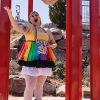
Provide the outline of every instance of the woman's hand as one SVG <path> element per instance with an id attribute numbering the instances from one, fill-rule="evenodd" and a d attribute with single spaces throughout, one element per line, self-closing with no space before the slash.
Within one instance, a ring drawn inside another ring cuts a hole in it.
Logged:
<path id="1" fill-rule="evenodd" d="M 48 42 L 47 47 L 51 47 L 53 49 L 57 47 L 57 43 L 56 43 L 54 38 L 50 30 L 49 29 L 45 30 L 47 31 L 49 38 Z"/>
<path id="2" fill-rule="evenodd" d="M 53 49 L 57 47 L 57 46 L 56 42 L 55 44 L 47 44 L 47 47 L 49 47 Z"/>
<path id="3" fill-rule="evenodd" d="M 8 6 L 5 6 L 4 9 L 7 13 L 10 21 L 11 23 L 11 27 L 12 25 L 13 29 L 19 33 L 23 33 L 23 34 L 27 33 L 22 29 L 24 28 L 20 27 L 12 15 L 11 10 Z"/>
<path id="4" fill-rule="evenodd" d="M 11 12 L 11 10 L 7 5 L 6 7 L 5 5 L 4 10 L 8 12 L 7 13 Z"/>

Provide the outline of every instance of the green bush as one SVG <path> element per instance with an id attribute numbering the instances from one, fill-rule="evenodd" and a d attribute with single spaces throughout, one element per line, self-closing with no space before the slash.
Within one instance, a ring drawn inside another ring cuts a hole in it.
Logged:
<path id="1" fill-rule="evenodd" d="M 65 66 L 64 62 L 58 61 L 56 63 L 56 67 L 53 68 L 53 75 L 54 75 L 63 80 L 65 77 Z"/>

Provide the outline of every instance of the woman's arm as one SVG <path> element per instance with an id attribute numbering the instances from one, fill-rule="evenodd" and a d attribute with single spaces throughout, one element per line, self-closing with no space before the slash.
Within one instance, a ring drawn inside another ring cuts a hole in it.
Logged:
<path id="1" fill-rule="evenodd" d="M 47 31 L 49 34 L 49 39 L 50 43 L 46 46 L 48 47 L 55 48 L 57 47 L 57 43 L 56 43 L 54 38 L 50 30 L 47 30 Z"/>
<path id="2" fill-rule="evenodd" d="M 28 28 L 25 30 L 17 24 L 17 23 L 13 17 L 12 14 L 11 9 L 10 11 L 9 7 L 5 6 L 4 8 L 7 13 L 10 20 L 12 26 L 14 30 L 20 33 L 21 33 L 25 34 L 28 30 L 29 32 L 29 28 Z M 27 26 L 28 26 L 28 25 L 27 24 Z"/>

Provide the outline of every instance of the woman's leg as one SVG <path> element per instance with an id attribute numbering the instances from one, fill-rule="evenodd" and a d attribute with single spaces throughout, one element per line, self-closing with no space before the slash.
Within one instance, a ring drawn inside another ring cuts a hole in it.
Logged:
<path id="1" fill-rule="evenodd" d="M 25 75 L 25 79 L 26 87 L 24 93 L 24 100 L 32 100 L 33 92 L 35 88 L 37 79 L 37 77 L 29 76 L 30 75 Z"/>
<path id="2" fill-rule="evenodd" d="M 36 88 L 35 86 L 34 95 L 36 100 L 42 100 L 43 90 L 43 86 L 47 78 L 47 76 L 38 76 L 37 79 Z"/>

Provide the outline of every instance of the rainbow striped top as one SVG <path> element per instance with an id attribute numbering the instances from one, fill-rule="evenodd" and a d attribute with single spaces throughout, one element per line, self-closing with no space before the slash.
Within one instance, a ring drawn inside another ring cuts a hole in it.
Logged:
<path id="1" fill-rule="evenodd" d="M 48 41 L 49 39 L 49 37 L 47 33 L 37 31 L 37 40 L 41 40 Z M 33 32 L 29 32 L 25 34 L 25 37 L 26 41 L 30 41 L 28 40 L 32 41 L 35 41 L 35 30 L 31 31 Z"/>

